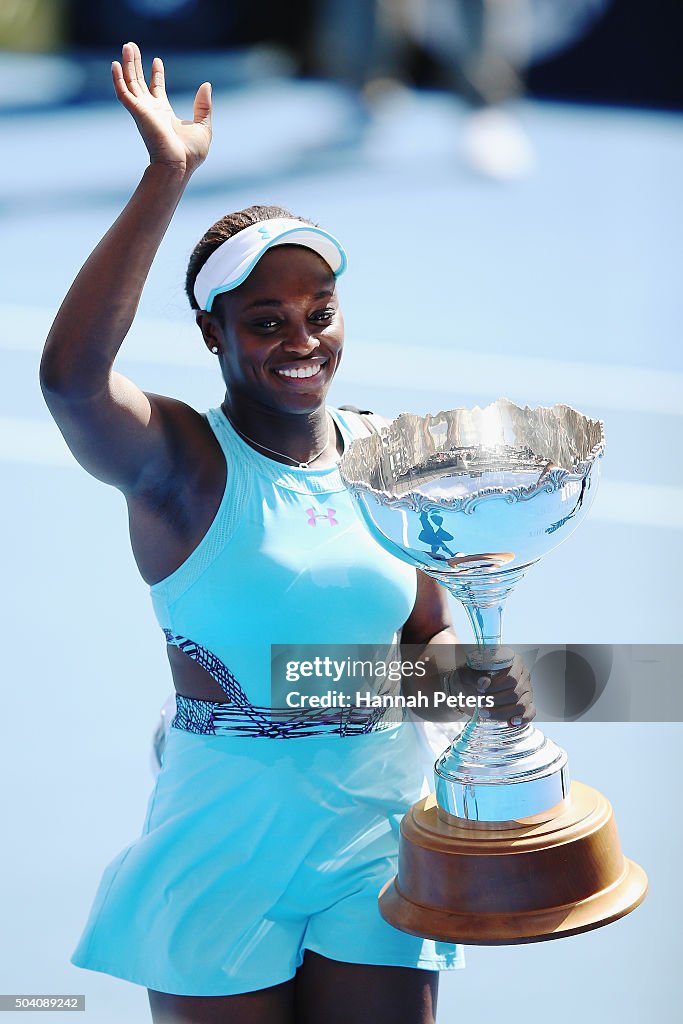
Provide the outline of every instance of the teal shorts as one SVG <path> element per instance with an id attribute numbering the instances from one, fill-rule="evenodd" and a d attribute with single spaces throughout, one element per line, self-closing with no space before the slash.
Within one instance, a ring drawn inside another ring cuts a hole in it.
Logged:
<path id="1" fill-rule="evenodd" d="M 106 973 L 155 990 L 180 995 L 211 996 L 237 994 L 273 986 L 293 977 L 307 949 L 337 961 L 439 970 L 464 967 L 463 947 L 414 937 L 393 928 L 382 919 L 376 902 L 380 888 L 396 873 L 399 822 L 406 809 L 422 795 L 424 776 L 413 724 L 356 736 L 325 735 L 273 740 L 258 737 L 202 735 L 171 728 L 140 837 L 119 853 L 104 871 L 86 926 L 70 961 L 76 966 Z"/>

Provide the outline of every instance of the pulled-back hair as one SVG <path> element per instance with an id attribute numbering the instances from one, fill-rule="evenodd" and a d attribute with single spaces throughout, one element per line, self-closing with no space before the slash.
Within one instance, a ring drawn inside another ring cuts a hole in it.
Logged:
<path id="1" fill-rule="evenodd" d="M 189 260 L 186 276 L 185 290 L 192 309 L 198 309 L 199 306 L 194 294 L 194 287 L 197 275 L 210 255 L 225 241 L 247 227 L 259 222 L 276 218 L 293 218 L 315 226 L 314 222 L 305 218 L 297 217 L 289 211 L 279 206 L 256 205 L 226 215 L 209 228 L 194 248 Z"/>

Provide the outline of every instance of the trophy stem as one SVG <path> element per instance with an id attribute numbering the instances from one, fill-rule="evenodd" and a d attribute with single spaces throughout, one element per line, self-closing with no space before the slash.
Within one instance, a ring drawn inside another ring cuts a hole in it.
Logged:
<path id="1" fill-rule="evenodd" d="M 503 599 L 496 607 L 483 609 L 470 604 L 464 606 L 474 631 L 477 643 L 481 645 L 497 647 L 500 643 L 502 632 L 502 619 L 505 606 Z"/>
<path id="2" fill-rule="evenodd" d="M 531 725 L 483 720 L 476 709 L 474 715 L 450 747 L 440 756 L 435 765 L 436 796 L 439 807 L 448 815 L 472 824 L 514 822 L 546 812 L 562 803 L 568 794 L 569 782 L 566 753 Z M 502 618 L 506 599 L 529 567 L 529 563 L 522 567 L 483 577 L 471 576 L 466 580 L 449 579 L 448 588 L 464 606 L 474 630 L 478 649 L 467 655 L 467 663 L 473 670 L 489 673 L 510 667 L 515 652 L 501 645 Z"/>
<path id="3" fill-rule="evenodd" d="M 472 576 L 461 581 L 453 578 L 441 580 L 463 605 L 471 623 L 479 650 L 468 653 L 467 664 L 476 671 L 488 672 L 510 667 L 514 653 L 507 648 L 501 647 L 502 621 L 507 598 L 531 565 L 526 565 L 494 575 Z"/>

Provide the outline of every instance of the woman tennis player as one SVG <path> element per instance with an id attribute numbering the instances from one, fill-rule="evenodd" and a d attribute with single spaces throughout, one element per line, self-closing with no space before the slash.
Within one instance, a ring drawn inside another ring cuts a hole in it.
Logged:
<path id="1" fill-rule="evenodd" d="M 178 705 L 141 834 L 106 867 L 72 963 L 147 987 L 154 1024 L 349 1024 L 426 1024 L 435 1018 L 438 971 L 462 967 L 461 947 L 406 935 L 384 922 L 376 906 L 379 889 L 395 873 L 399 819 L 419 796 L 423 780 L 414 729 L 377 711 L 274 714 L 270 696 L 270 644 L 389 644 L 401 629 L 404 642 L 429 648 L 455 640 L 443 588 L 385 552 L 362 526 L 336 468 L 345 445 L 368 429 L 355 414 L 326 407 L 325 397 L 340 362 L 344 334 L 336 283 L 347 262 L 342 246 L 331 234 L 279 207 L 257 206 L 224 217 L 203 236 L 190 258 L 186 287 L 204 343 L 215 357 L 225 390 L 222 403 L 202 414 L 179 400 L 145 392 L 112 368 L 117 353 L 132 323 L 149 269 L 184 189 L 208 153 L 211 137 L 211 89 L 207 82 L 196 91 L 193 120 L 178 120 L 166 96 L 162 60 L 155 58 L 147 84 L 138 47 L 128 42 L 112 68 L 116 96 L 134 118 L 151 160 L 127 206 L 84 264 L 59 310 L 44 350 L 40 379 L 49 408 L 77 460 L 92 475 L 120 489 L 127 500 L 132 548 L 166 641 Z M 494 717 L 533 717 L 528 675 L 518 662 L 493 682 Z"/>

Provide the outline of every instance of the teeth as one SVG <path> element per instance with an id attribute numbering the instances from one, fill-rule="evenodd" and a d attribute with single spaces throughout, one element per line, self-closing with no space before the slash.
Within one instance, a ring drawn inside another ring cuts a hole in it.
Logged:
<path id="1" fill-rule="evenodd" d="M 278 369 L 277 373 L 282 376 L 293 378 L 306 378 L 311 377 L 319 373 L 322 368 L 320 364 L 312 366 L 297 368 Z"/>

